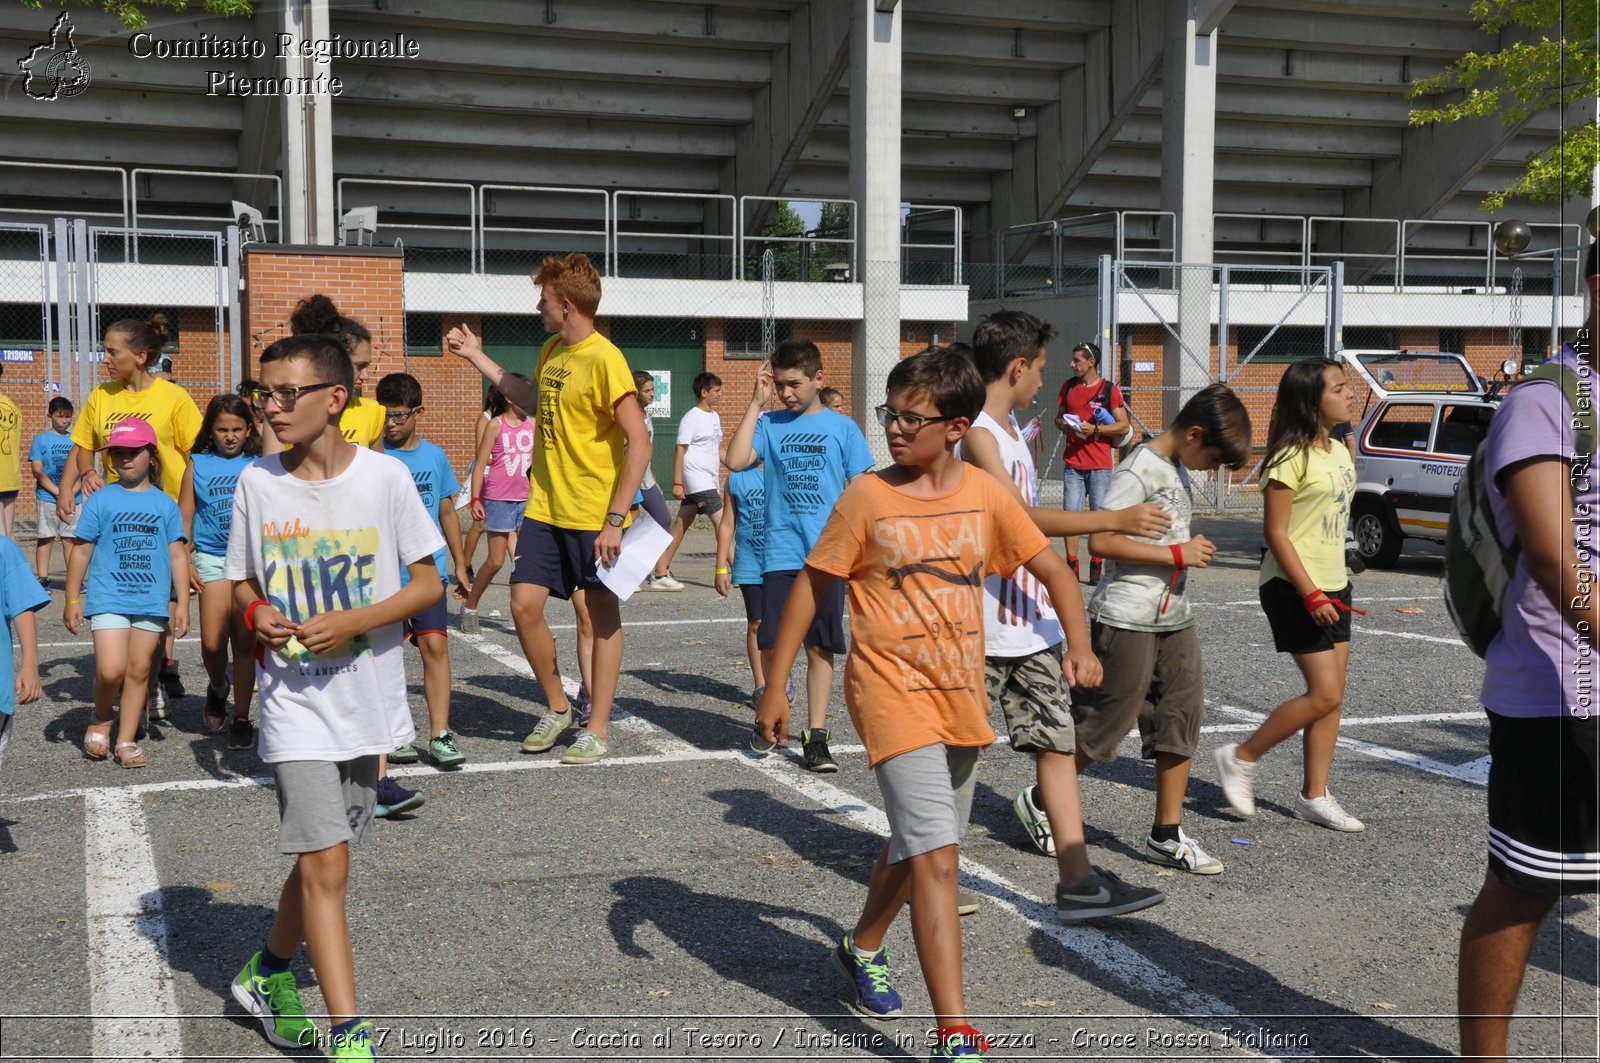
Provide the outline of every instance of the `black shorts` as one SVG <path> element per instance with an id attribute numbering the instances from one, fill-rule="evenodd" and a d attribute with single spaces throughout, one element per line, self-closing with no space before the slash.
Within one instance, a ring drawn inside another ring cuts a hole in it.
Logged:
<path id="1" fill-rule="evenodd" d="M 442 597 L 437 603 L 404 621 L 403 628 L 404 639 L 414 640 L 418 635 L 430 633 L 448 634 L 448 613 L 447 597 Z"/>
<path id="2" fill-rule="evenodd" d="M 804 638 L 803 643 L 834 654 L 843 654 L 848 648 L 843 626 L 845 582 L 836 578 L 829 589 L 818 601 L 815 617 Z M 762 622 L 757 633 L 758 649 L 765 651 L 774 649 L 783 610 L 799 572 L 795 571 L 765 572 L 763 582 Z"/>
<path id="3" fill-rule="evenodd" d="M 1528 718 L 1504 716 L 1489 711 L 1491 763 L 1488 784 L 1488 866 L 1504 886 L 1534 893 L 1562 895 L 1600 892 L 1600 733 L 1600 718 L 1564 716 Z"/>
<path id="4" fill-rule="evenodd" d="M 686 494 L 682 500 L 682 504 L 691 504 L 697 506 L 702 513 L 708 517 L 713 517 L 724 508 L 720 491 L 714 489 L 705 491 Z"/>
<path id="5" fill-rule="evenodd" d="M 764 594 L 764 586 L 761 582 L 752 584 L 741 584 L 739 588 L 743 599 L 746 615 L 747 622 L 759 622 L 763 620 Z"/>
<path id="6" fill-rule="evenodd" d="M 604 586 L 598 579 L 594 548 L 599 532 L 559 528 L 527 517 L 519 535 L 510 584 L 525 583 L 545 587 L 557 598 L 569 600 L 575 590 L 603 590 Z"/>
<path id="7" fill-rule="evenodd" d="M 1259 588 L 1259 600 L 1271 628 L 1276 650 L 1283 653 L 1304 654 L 1331 651 L 1337 643 L 1351 642 L 1351 613 L 1345 609 L 1339 609 L 1339 618 L 1333 625 L 1320 625 L 1313 620 L 1304 600 L 1292 583 L 1282 578 L 1273 578 Z M 1347 583 L 1340 591 L 1325 592 L 1328 598 L 1350 607 L 1353 601 L 1351 585 Z"/>

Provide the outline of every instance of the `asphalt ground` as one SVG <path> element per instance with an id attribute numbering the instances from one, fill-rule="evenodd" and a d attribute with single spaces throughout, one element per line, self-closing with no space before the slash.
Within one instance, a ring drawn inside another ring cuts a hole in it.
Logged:
<path id="1" fill-rule="evenodd" d="M 485 598 L 482 636 L 452 635 L 453 723 L 469 765 L 448 775 L 424 764 L 394 772 L 428 799 L 416 815 L 384 822 L 354 857 L 349 906 L 362 1008 L 377 1024 L 388 1058 L 925 1059 L 928 1002 L 905 917 L 887 942 L 907 1015 L 894 1023 L 868 1023 L 849 1012 L 828 953 L 859 912 L 869 865 L 887 830 L 880 797 L 836 689 L 831 716 L 839 774 L 811 776 L 788 757 L 751 755 L 741 604 L 711 591 L 711 535 L 696 529 L 674 567 L 685 593 L 642 592 L 624 606 L 628 641 L 610 760 L 581 769 L 518 753 L 543 704 L 516 647 L 503 585 Z M 982 758 L 963 879 L 984 901 L 963 924 L 966 986 L 975 1025 L 1000 1041 L 990 1058 L 1428 1058 L 1454 1055 L 1457 942 L 1463 915 L 1484 877 L 1486 725 L 1476 700 L 1482 664 L 1457 642 L 1440 600 L 1438 548 L 1414 545 L 1397 569 L 1356 576 L 1359 617 L 1333 789 L 1368 831 L 1341 836 L 1288 815 L 1301 770 L 1298 743 L 1285 743 L 1262 763 L 1255 819 L 1234 817 L 1217 787 L 1210 752 L 1302 688 L 1290 660 L 1275 653 L 1255 596 L 1258 520 L 1201 518 L 1196 525 L 1221 545 L 1217 564 L 1193 577 L 1210 705 L 1184 826 L 1228 867 L 1214 878 L 1160 870 L 1141 857 L 1153 805 L 1153 779 L 1134 742 L 1082 784 L 1092 859 L 1132 882 L 1164 889 L 1168 902 L 1138 915 L 1067 928 L 1053 920 L 1054 863 L 1034 850 L 1010 806 L 1033 766 L 1000 742 Z M 63 631 L 60 590 L 40 623 L 45 700 L 21 709 L 0 789 L 0 1058 L 280 1058 L 229 995 L 230 980 L 263 941 L 289 860 L 275 854 L 276 803 L 257 759 L 201 732 L 199 643 L 179 646 L 188 695 L 147 745 L 152 765 L 136 772 L 80 756 L 91 672 L 88 640 Z M 1512 1030 L 1518 1058 L 1597 1057 L 1597 907 L 1582 898 L 1563 901 L 1539 935 Z M 565 671 L 575 676 L 570 614 L 553 602 Z M 411 701 L 420 731 L 426 724 L 418 656 L 407 650 Z M 303 949 L 294 962 L 309 1012 L 324 1008 Z"/>

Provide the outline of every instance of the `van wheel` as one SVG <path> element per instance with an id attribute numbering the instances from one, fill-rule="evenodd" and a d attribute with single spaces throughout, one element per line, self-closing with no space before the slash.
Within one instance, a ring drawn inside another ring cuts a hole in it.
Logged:
<path id="1" fill-rule="evenodd" d="M 1367 566 L 1377 568 L 1393 567 L 1401 552 L 1403 537 L 1397 523 L 1381 501 L 1370 499 L 1357 499 L 1353 513 L 1353 530 L 1357 551 Z"/>

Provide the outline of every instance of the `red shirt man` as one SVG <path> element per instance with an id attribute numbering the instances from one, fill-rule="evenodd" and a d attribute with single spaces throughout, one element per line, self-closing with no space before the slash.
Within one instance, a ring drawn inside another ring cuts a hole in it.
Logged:
<path id="1" fill-rule="evenodd" d="M 1072 375 L 1064 384 L 1058 396 L 1057 428 L 1066 436 L 1063 478 L 1065 510 L 1101 509 L 1116 459 L 1113 446 L 1125 439 L 1131 430 L 1126 403 L 1118 387 L 1098 374 L 1101 351 L 1094 343 L 1081 343 L 1072 350 L 1071 361 Z M 1066 540 L 1068 564 L 1077 572 L 1076 536 Z M 1090 582 L 1099 580 L 1103 566 L 1100 558 L 1091 558 Z"/>

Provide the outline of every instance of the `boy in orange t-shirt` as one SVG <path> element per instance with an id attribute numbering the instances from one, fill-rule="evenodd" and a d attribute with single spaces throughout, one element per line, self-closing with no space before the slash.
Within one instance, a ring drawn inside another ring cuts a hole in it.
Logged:
<path id="1" fill-rule="evenodd" d="M 983 577 L 1025 568 L 1066 601 L 1071 572 L 1001 483 L 953 458 L 952 451 L 983 406 L 986 390 L 971 360 L 941 349 L 898 362 L 887 378 L 887 404 L 876 408 L 894 464 L 850 483 L 811 552 L 782 614 L 769 676 L 788 673 L 821 598 L 836 578 L 848 579 L 851 643 L 845 674 L 846 703 L 882 791 L 891 837 L 876 859 L 862 916 L 833 953 L 834 964 L 852 984 L 855 1009 L 873 1019 L 898 1017 L 902 1001 L 891 985 L 883 937 L 909 898 L 918 953 L 939 1029 L 933 1058 L 983 1058 L 984 1039 L 967 1023 L 961 973 L 961 938 L 956 908 L 959 846 L 970 812 L 978 753 L 994 741 L 984 683 Z M 1082 611 L 1066 618 L 1068 653 L 1062 666 L 1068 685 L 1098 686 L 1101 674 Z M 780 685 L 770 683 L 757 708 L 757 741 L 787 741 L 790 709 Z"/>

